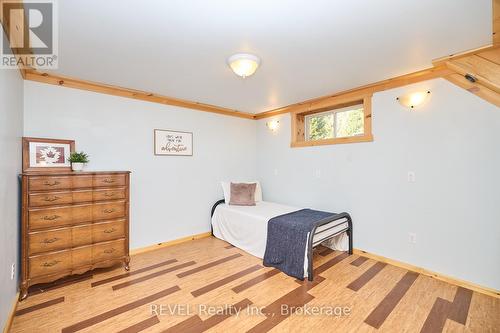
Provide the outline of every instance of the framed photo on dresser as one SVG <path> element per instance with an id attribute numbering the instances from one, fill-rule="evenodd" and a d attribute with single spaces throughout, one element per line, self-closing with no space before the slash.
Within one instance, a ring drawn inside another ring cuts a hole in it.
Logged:
<path id="1" fill-rule="evenodd" d="M 23 150 L 22 154 L 23 164 L 23 172 L 38 171 L 71 171 L 71 164 L 68 160 L 70 153 L 75 151 L 75 140 L 48 139 L 44 138 L 39 138 L 23 137 L 22 140 Z"/>

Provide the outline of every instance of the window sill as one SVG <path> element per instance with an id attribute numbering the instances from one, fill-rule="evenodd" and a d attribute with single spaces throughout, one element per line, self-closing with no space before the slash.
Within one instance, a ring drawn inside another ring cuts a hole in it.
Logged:
<path id="1" fill-rule="evenodd" d="M 345 144 L 350 143 L 369 142 L 373 142 L 373 135 L 363 135 L 365 136 L 348 137 L 340 138 L 336 138 L 320 140 L 304 141 L 291 142 L 291 148 L 304 147 L 319 146 L 324 145 Z"/>

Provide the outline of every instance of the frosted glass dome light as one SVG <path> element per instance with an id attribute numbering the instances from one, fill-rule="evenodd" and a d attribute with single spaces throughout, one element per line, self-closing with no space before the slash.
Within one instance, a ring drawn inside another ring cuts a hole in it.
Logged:
<path id="1" fill-rule="evenodd" d="M 228 58 L 228 64 L 231 68 L 235 74 L 243 78 L 253 75 L 259 66 L 260 64 L 260 58 L 254 55 L 240 53 L 242 54 L 236 54 Z"/>

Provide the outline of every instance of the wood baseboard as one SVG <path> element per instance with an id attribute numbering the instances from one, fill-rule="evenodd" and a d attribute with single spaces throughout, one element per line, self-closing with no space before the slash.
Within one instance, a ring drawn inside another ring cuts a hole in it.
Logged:
<path id="1" fill-rule="evenodd" d="M 206 233 L 197 234 L 177 239 L 148 246 L 139 248 L 133 249 L 130 251 L 130 255 L 135 255 L 155 250 L 166 247 L 172 246 L 177 244 L 184 243 L 190 241 L 204 238 L 209 237 L 211 236 L 211 232 L 204 232 Z"/>
<path id="2" fill-rule="evenodd" d="M 500 298 L 500 291 L 492 288 L 486 287 L 467 281 L 448 276 L 443 274 L 434 272 L 421 267 L 416 266 L 392 259 L 388 258 L 378 255 L 359 249 L 353 249 L 354 254 L 360 255 L 368 258 L 389 264 L 422 274 L 445 282 L 462 287 L 484 294 L 498 298 Z"/>
<path id="3" fill-rule="evenodd" d="M 15 314 L 17 309 L 18 302 L 19 296 L 19 292 L 17 292 L 13 301 L 12 307 L 8 317 L 7 318 L 3 331 L 3 333 L 9 333 L 13 320 Z"/>

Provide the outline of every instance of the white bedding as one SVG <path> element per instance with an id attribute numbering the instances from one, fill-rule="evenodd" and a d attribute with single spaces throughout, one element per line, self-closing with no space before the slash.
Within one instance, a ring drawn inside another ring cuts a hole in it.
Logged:
<path id="1" fill-rule="evenodd" d="M 227 242 L 259 258 L 263 258 L 265 253 L 267 238 L 267 223 L 271 218 L 302 209 L 299 207 L 288 206 L 271 202 L 261 201 L 256 203 L 256 206 L 239 206 L 224 204 L 220 204 L 216 209 L 212 218 L 212 224 L 214 236 Z M 334 249 L 346 251 L 347 247 L 347 238 L 344 232 L 325 245 Z M 330 235 L 347 228 L 347 221 L 337 227 L 326 232 Z M 307 277 L 307 250 L 306 248 L 304 266 L 304 276 Z M 318 227 L 317 232 L 324 228 L 326 227 Z M 319 237 L 317 236 L 313 238 L 313 242 Z"/>

